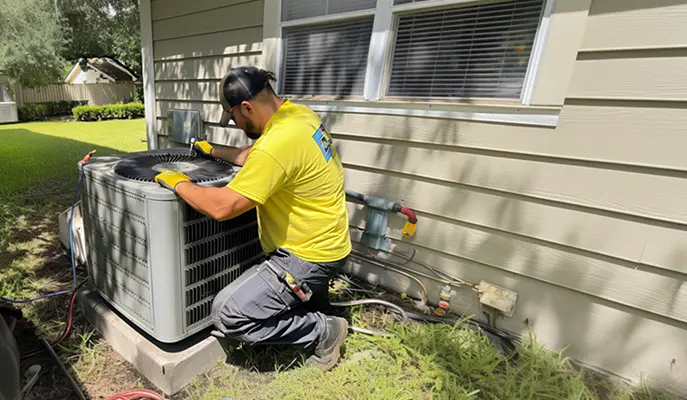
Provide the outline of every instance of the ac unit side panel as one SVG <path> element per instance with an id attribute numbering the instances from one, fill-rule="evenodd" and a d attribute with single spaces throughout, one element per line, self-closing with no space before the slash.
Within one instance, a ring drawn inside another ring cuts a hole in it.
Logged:
<path id="1" fill-rule="evenodd" d="M 259 262 L 263 255 L 258 236 L 256 215 L 254 209 L 232 220 L 219 222 L 206 217 L 187 206 L 185 210 L 183 231 L 184 247 L 184 306 L 185 326 L 188 334 L 210 325 L 210 308 L 213 300 L 217 293 L 253 265 Z"/>
<path id="2" fill-rule="evenodd" d="M 143 221 L 133 218 L 119 210 L 108 208 L 106 216 L 104 213 L 98 214 L 89 214 L 95 228 L 100 230 L 100 234 L 106 238 L 109 242 L 124 248 L 124 250 L 135 255 L 138 259 L 147 259 L 147 226 Z M 106 205 L 95 203 L 93 209 L 102 211 Z"/>
<path id="3" fill-rule="evenodd" d="M 149 254 L 153 304 L 155 319 L 154 327 L 155 331 L 154 337 L 162 342 L 174 342 L 184 338 L 183 319 L 182 277 L 183 269 L 181 258 L 182 241 L 181 236 L 181 214 L 180 207 L 183 202 L 179 198 L 172 201 L 162 201 L 150 200 L 147 209 L 149 248 Z"/>
<path id="4" fill-rule="evenodd" d="M 150 287 L 144 282 L 137 279 L 126 271 L 123 267 L 93 247 L 89 248 L 95 265 L 89 271 L 92 280 L 99 293 L 109 301 L 118 306 L 120 310 L 126 314 L 131 320 L 135 321 L 140 325 L 150 329 L 152 328 L 153 316 L 150 298 Z"/>
<path id="5" fill-rule="evenodd" d="M 105 257 L 115 262 L 121 270 L 126 272 L 126 274 L 148 285 L 150 281 L 148 263 L 146 255 L 147 251 L 147 246 L 125 236 L 123 231 L 108 231 L 98 224 L 99 221 L 91 225 L 91 242 L 89 245 Z"/>
<path id="6" fill-rule="evenodd" d="M 185 315 L 187 332 L 190 334 L 203 329 L 211 324 L 211 317 L 210 313 L 213 300 L 221 290 L 235 280 L 248 269 L 261 261 L 263 257 L 259 241 L 253 241 L 227 252 L 221 256 L 202 263 L 186 270 L 186 282 L 195 282 L 187 286 L 185 293 L 186 301 Z M 210 277 L 197 282 L 197 276 L 210 275 Z M 211 275 L 208 271 L 220 271 Z"/>
<path id="7" fill-rule="evenodd" d="M 146 197 L 124 190 L 113 182 L 102 179 L 95 175 L 86 175 L 85 180 L 89 181 L 84 189 L 87 191 L 87 197 L 96 199 L 95 201 L 108 207 L 112 207 L 114 212 L 126 213 L 134 218 L 144 222 L 146 217 L 145 198 Z"/>
<path id="8" fill-rule="evenodd" d="M 145 213 L 145 199 L 123 190 L 91 175 L 86 175 L 82 196 L 82 202 L 86 207 L 84 222 L 86 233 L 88 253 L 88 269 L 97 290 L 131 320 L 144 328 L 152 329 L 154 318 L 147 251 L 148 246 Z"/>

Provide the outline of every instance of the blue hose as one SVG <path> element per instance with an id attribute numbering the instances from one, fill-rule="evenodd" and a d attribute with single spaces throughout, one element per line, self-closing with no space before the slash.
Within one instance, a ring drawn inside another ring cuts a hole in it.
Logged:
<path id="1" fill-rule="evenodd" d="M 22 300 L 16 300 L 7 298 L 0 296 L 0 300 L 3 301 L 16 304 L 29 303 L 47 298 L 65 294 L 72 294 L 77 288 L 77 280 L 76 265 L 74 253 L 73 234 L 72 228 L 73 222 L 73 216 L 77 197 L 83 177 L 83 169 L 79 167 L 80 171 L 79 180 L 75 191 L 71 207 L 71 210 L 69 222 L 69 238 L 71 257 L 71 261 L 73 277 L 73 288 L 70 290 L 66 290 L 45 294 L 32 299 Z"/>

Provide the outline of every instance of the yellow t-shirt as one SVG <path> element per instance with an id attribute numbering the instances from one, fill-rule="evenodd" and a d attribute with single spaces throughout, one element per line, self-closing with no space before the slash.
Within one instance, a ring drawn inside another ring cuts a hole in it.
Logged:
<path id="1" fill-rule="evenodd" d="M 340 157 L 335 150 L 331 138 L 320 118 L 307 107 L 287 100 L 269 120 L 261 136 L 254 144 L 243 167 L 227 186 L 256 203 L 261 244 L 264 251 L 269 253 L 279 248 L 284 248 L 302 259 L 313 262 L 326 262 L 339 260 L 348 255 L 351 249 L 344 185 L 343 168 Z"/>

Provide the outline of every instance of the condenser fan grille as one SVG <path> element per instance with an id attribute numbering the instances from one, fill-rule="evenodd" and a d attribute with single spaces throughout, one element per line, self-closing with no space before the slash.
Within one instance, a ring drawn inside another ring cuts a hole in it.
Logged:
<path id="1" fill-rule="evenodd" d="M 210 160 L 188 154 L 182 154 L 165 153 L 161 154 L 146 154 L 119 161 L 113 171 L 118 175 L 129 179 L 146 182 L 153 182 L 156 175 L 163 171 L 168 169 L 175 170 L 185 173 L 194 183 L 206 183 L 226 178 L 231 174 L 233 169 L 231 164 L 218 160 Z"/>

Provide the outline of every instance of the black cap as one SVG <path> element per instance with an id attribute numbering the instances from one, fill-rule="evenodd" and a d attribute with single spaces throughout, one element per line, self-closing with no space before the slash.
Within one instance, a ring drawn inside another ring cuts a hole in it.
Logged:
<path id="1" fill-rule="evenodd" d="M 263 70 L 253 66 L 242 66 L 231 69 L 222 80 L 219 87 L 220 99 L 223 109 L 222 117 L 218 125 L 226 127 L 231 119 L 230 110 L 244 101 L 248 101 L 254 97 L 264 89 L 271 74 Z"/>

